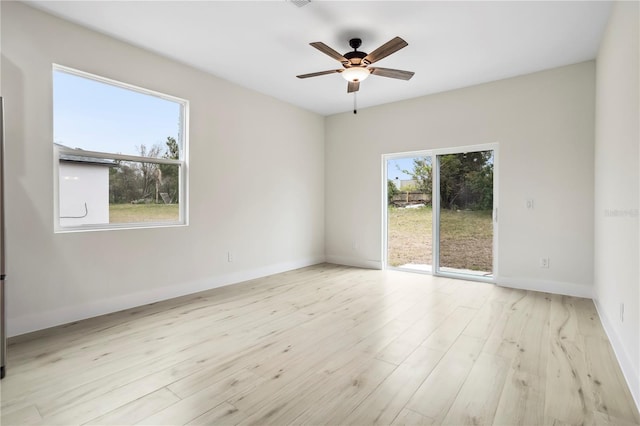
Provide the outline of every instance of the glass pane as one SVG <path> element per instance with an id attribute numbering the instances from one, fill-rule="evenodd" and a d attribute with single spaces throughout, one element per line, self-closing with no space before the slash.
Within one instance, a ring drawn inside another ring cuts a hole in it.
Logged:
<path id="1" fill-rule="evenodd" d="M 440 253 L 439 264 L 441 272 L 451 272 L 484 276 L 492 276 L 493 248 L 493 151 L 482 151 L 438 156 L 440 167 Z"/>
<path id="2" fill-rule="evenodd" d="M 53 73 L 53 106 L 54 142 L 65 147 L 110 153 L 139 156 L 142 145 L 150 147 L 172 138 L 178 143 L 179 151 L 182 151 L 182 104 L 152 95 L 87 78 L 56 69 Z"/>
<path id="3" fill-rule="evenodd" d="M 387 229 L 387 261 L 389 266 L 426 271 L 431 271 L 432 255 L 432 208 L 431 204 L 432 184 L 432 162 L 431 157 L 410 157 L 387 161 L 388 224 Z"/>
<path id="4" fill-rule="evenodd" d="M 150 163 L 110 160 L 76 156 L 61 155 L 59 167 L 59 193 L 60 225 L 64 227 L 120 223 L 162 223 L 179 221 L 179 187 L 180 166 Z"/>

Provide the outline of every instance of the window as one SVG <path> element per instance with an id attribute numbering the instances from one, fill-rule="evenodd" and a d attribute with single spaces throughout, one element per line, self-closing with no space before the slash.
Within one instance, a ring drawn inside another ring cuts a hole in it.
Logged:
<path id="1" fill-rule="evenodd" d="M 186 224 L 187 160 L 186 118 L 188 105 L 187 101 L 56 65 L 53 69 L 53 123 L 55 229 L 59 232 L 85 230 L 180 225 Z"/>

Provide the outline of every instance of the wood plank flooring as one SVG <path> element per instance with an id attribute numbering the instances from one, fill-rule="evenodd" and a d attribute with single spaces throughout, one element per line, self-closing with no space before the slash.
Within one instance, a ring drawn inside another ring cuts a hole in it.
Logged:
<path id="1" fill-rule="evenodd" d="M 127 424 L 172 425 L 283 425 L 287 424 L 418 425 L 517 425 L 640 424 L 640 419 L 591 300 L 502 288 L 497 286 L 394 271 L 378 271 L 323 264 L 62 326 L 17 339 L 8 347 L 8 376 L 0 383 L 1 425 L 123 425 Z"/>

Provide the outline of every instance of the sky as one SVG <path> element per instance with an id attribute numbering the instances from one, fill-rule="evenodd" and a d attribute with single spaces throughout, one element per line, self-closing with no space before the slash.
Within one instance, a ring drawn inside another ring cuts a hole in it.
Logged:
<path id="1" fill-rule="evenodd" d="M 73 148 L 95 151 L 131 155 L 140 155 L 136 147 L 144 144 L 148 149 L 155 144 L 161 144 L 163 154 L 166 147 L 165 142 L 169 136 L 178 139 L 181 104 L 164 99 L 55 70 L 53 75 L 54 85 L 53 101 L 54 105 L 54 142 Z"/>
<path id="2" fill-rule="evenodd" d="M 388 160 L 387 165 L 387 177 L 392 180 L 396 179 L 396 177 L 400 180 L 408 180 L 413 178 L 409 175 L 401 172 L 401 170 L 407 170 L 411 171 L 413 168 L 413 156 L 408 158 L 404 158 Z"/>

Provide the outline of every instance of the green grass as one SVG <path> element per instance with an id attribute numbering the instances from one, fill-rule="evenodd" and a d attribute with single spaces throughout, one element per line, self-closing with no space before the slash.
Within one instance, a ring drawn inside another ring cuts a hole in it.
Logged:
<path id="1" fill-rule="evenodd" d="M 431 264 L 432 252 L 432 216 L 430 207 L 418 208 L 398 208 L 390 207 L 388 211 L 388 261 L 391 266 L 398 266 L 409 263 L 422 264 Z"/>
<path id="2" fill-rule="evenodd" d="M 152 222 L 171 222 L 179 220 L 179 204 L 109 204 L 110 223 L 129 223 Z"/>
<path id="3" fill-rule="evenodd" d="M 492 268 L 492 211 L 461 211 L 441 210 L 440 266 L 444 267 L 491 272 Z M 388 217 L 388 261 L 391 266 L 398 266 L 409 263 L 424 264 L 430 265 L 432 261 L 432 212 L 431 207 L 427 207 L 411 209 L 390 207 Z"/>

